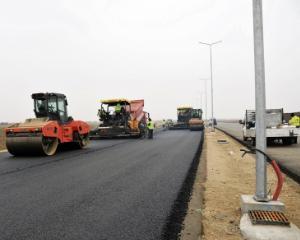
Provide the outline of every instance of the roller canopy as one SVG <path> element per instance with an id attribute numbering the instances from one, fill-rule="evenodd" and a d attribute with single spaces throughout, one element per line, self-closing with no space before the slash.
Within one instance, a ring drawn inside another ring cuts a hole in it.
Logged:
<path id="1" fill-rule="evenodd" d="M 31 95 L 32 97 L 32 99 L 47 99 L 52 96 L 55 96 L 61 98 L 65 98 L 67 97 L 63 94 L 57 93 L 35 93 Z"/>
<path id="2" fill-rule="evenodd" d="M 121 98 L 122 99 L 111 99 L 101 100 L 99 101 L 103 104 L 115 105 L 119 103 L 125 103 L 130 104 L 131 102 L 130 100 Z"/>

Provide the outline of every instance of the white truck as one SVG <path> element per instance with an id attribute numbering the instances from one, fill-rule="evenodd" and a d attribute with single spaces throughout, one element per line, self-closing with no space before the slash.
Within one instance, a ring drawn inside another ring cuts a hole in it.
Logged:
<path id="1" fill-rule="evenodd" d="M 297 144 L 297 140 L 300 133 L 300 128 L 296 128 L 296 127 L 288 124 L 283 121 L 283 109 L 267 109 L 265 117 L 266 117 L 266 130 L 267 144 L 278 143 L 280 142 L 285 145 Z M 246 110 L 245 116 L 244 120 L 240 120 L 240 123 L 243 124 L 243 141 L 251 141 L 252 145 L 255 146 L 255 110 Z"/>

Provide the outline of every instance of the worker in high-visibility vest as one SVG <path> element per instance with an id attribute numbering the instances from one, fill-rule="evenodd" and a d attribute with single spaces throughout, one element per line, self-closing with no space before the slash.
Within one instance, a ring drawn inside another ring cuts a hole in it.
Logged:
<path id="1" fill-rule="evenodd" d="M 115 105 L 115 118 L 118 122 L 118 124 L 120 124 L 121 116 L 121 110 L 122 108 L 120 103 L 117 103 L 116 107 Z"/>
<path id="2" fill-rule="evenodd" d="M 121 112 L 121 105 L 119 102 L 115 107 L 115 112 L 116 114 Z"/>
<path id="3" fill-rule="evenodd" d="M 289 124 L 297 127 L 300 127 L 300 117 L 296 115 L 293 113 L 291 115 L 291 119 L 289 120 Z"/>
<path id="4" fill-rule="evenodd" d="M 297 114 L 296 115 L 298 119 L 298 121 L 296 127 L 299 128 L 300 126 L 300 118 L 299 113 Z"/>
<path id="5" fill-rule="evenodd" d="M 166 126 L 166 120 L 164 118 L 163 121 L 162 126 L 164 130 Z"/>
<path id="6" fill-rule="evenodd" d="M 155 127 L 154 123 L 150 117 L 147 124 L 148 134 L 148 139 L 153 139 L 153 132 Z"/>

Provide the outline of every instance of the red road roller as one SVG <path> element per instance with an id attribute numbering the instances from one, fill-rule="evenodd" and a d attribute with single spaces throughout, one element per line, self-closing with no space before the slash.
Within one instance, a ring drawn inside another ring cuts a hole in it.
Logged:
<path id="1" fill-rule="evenodd" d="M 35 93 L 31 95 L 34 102 L 34 111 L 36 118 L 27 119 L 25 122 L 15 124 L 5 129 L 6 137 L 6 145 L 8 152 L 15 156 L 24 155 L 45 155 L 49 156 L 55 154 L 59 145 L 68 143 L 75 146 L 77 148 L 84 148 L 88 143 L 90 128 L 88 124 L 82 121 L 75 121 L 72 117 L 68 117 L 67 108 L 68 103 L 65 94 L 53 93 Z"/>

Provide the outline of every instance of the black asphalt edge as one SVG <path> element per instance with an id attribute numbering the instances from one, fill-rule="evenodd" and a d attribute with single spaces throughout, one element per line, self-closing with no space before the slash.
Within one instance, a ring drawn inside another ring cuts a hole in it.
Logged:
<path id="1" fill-rule="evenodd" d="M 160 240 L 175 240 L 179 239 L 179 235 L 182 229 L 182 227 L 188 208 L 188 204 L 192 195 L 193 187 L 194 184 L 202 150 L 204 139 L 204 132 L 203 130 L 201 138 L 192 162 L 187 173 L 184 181 L 182 185 L 175 201 L 172 207 L 169 215 L 164 225 Z"/>
<path id="2" fill-rule="evenodd" d="M 282 172 L 286 174 L 289 177 L 295 181 L 299 184 L 300 184 L 300 176 L 295 173 L 287 168 L 283 165 L 276 161 L 280 168 Z M 249 149 L 249 147 L 245 142 L 231 134 L 224 130 L 219 128 L 220 127 L 216 127 L 216 129 L 217 129 L 225 134 L 229 136 L 240 143 L 242 145 L 248 149 Z"/>

